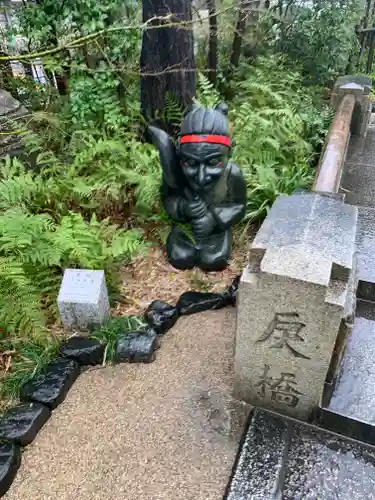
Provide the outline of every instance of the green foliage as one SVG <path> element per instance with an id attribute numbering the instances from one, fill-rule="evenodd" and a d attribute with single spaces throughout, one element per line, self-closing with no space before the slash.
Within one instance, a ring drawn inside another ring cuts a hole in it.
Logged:
<path id="1" fill-rule="evenodd" d="M 201 106 L 208 107 L 213 107 L 220 102 L 221 98 L 219 93 L 214 86 L 208 79 L 208 78 L 201 73 L 198 73 L 197 97 L 197 101 Z"/>
<path id="2" fill-rule="evenodd" d="M 324 0 L 302 1 L 297 0 L 290 2 L 280 2 L 282 17 L 275 23 L 274 18 L 267 24 L 274 36 L 274 43 L 277 50 L 289 55 L 291 60 L 301 65 L 304 77 L 309 83 L 326 85 L 332 83 L 338 75 L 346 73 L 351 56 L 358 53 L 359 47 L 356 32 L 356 27 L 359 23 L 361 11 L 361 2 L 357 0 Z"/>
<path id="3" fill-rule="evenodd" d="M 120 83 L 113 72 L 107 71 L 104 63 L 92 74 L 86 73 L 75 76 L 71 81 L 71 90 L 70 109 L 71 121 L 73 129 L 93 131 L 98 130 L 105 130 L 109 133 L 114 132 L 122 128 L 125 124 L 125 117 L 117 97 L 117 93 Z"/>
<path id="4" fill-rule="evenodd" d="M 37 333 L 55 313 L 55 305 L 58 288 L 64 268 L 71 267 L 105 269 L 111 289 L 115 290 L 119 265 L 131 260 L 134 255 L 144 247 L 141 230 L 121 228 L 107 217 L 99 220 L 92 208 L 99 208 L 100 200 L 112 195 L 117 202 L 121 197 L 121 189 L 113 190 L 99 172 L 88 172 L 87 178 L 78 175 L 84 168 L 83 158 L 90 163 L 93 157 L 84 150 L 81 154 L 81 163 L 73 163 L 65 176 L 61 175 L 60 165 L 45 169 L 39 174 L 27 170 L 17 161 L 6 160 L 1 170 L 0 185 L 1 202 L 0 207 L 0 288 L 2 295 L 0 306 L 0 326 L 10 333 Z M 97 191 L 99 200 L 92 204 L 90 200 Z M 108 150 L 97 144 L 96 153 Z M 75 205 L 80 211 L 75 212 L 70 209 Z M 51 160 L 51 154 L 44 161 Z"/>
<path id="5" fill-rule="evenodd" d="M 118 317 L 114 317 L 109 320 L 99 328 L 95 329 L 91 334 L 92 337 L 98 339 L 101 343 L 106 344 L 105 356 L 103 362 L 104 363 L 108 360 L 112 361 L 114 359 L 117 341 L 121 337 L 132 331 L 136 331 L 147 325 L 146 324 L 141 317 L 135 316 L 122 316 Z"/>
<path id="6" fill-rule="evenodd" d="M 59 344 L 56 339 L 50 336 L 41 337 L 33 340 L 27 339 L 10 339 L 0 336 L 0 353 L 10 353 L 12 361 L 7 376 L 1 380 L 0 391 L 0 397 L 10 400 L 17 400 L 21 386 L 36 375 L 42 372 L 48 363 L 58 355 Z"/>
<path id="7" fill-rule="evenodd" d="M 248 201 L 246 219 L 250 222 L 265 215 L 269 207 L 279 194 L 290 194 L 298 188 L 309 188 L 313 175 L 318 153 L 328 130 L 331 114 L 329 110 L 317 96 L 314 89 L 303 89 L 301 81 L 301 75 L 296 71 L 287 70 L 284 56 L 279 56 L 265 59 L 259 58 L 256 65 L 242 65 L 234 76 L 231 85 L 235 86 L 237 92 L 230 109 L 235 141 L 234 159 L 242 168 L 246 178 L 248 187 Z"/>
<path id="8" fill-rule="evenodd" d="M 67 0 L 63 2 L 57 2 L 53 0 L 45 0 L 37 2 L 26 2 L 18 14 L 21 33 L 25 35 L 35 46 L 53 46 L 58 39 L 65 37 L 71 34 L 89 34 L 103 29 L 111 23 L 112 19 L 120 14 L 123 3 L 119 0 L 101 0 L 99 3 L 94 0 L 81 0 L 78 2 L 71 0 Z"/>

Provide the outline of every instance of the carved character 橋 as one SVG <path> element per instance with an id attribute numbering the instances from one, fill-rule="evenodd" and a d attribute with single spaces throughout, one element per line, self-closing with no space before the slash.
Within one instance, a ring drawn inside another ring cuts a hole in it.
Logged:
<path id="1" fill-rule="evenodd" d="M 229 110 L 225 104 L 219 104 L 213 110 L 194 105 L 184 118 L 177 148 L 170 136 L 162 130 L 151 125 L 149 129 L 153 142 L 159 150 L 163 172 L 162 199 L 165 210 L 172 219 L 173 225 L 167 241 L 167 252 L 170 263 L 175 267 L 181 269 L 191 269 L 196 266 L 206 271 L 215 271 L 225 269 L 231 256 L 232 242 L 232 226 L 243 218 L 246 208 L 246 186 L 240 167 L 229 161 L 232 145 L 231 131 L 227 115 Z M 184 224 L 190 224 L 192 235 L 182 228 Z"/>

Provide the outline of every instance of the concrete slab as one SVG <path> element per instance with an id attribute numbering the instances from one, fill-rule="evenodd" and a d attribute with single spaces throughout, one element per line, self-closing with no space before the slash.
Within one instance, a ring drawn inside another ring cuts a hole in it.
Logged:
<path id="1" fill-rule="evenodd" d="M 358 212 L 357 244 L 358 252 L 358 279 L 359 281 L 357 295 L 360 299 L 375 301 L 375 209 L 359 207 Z"/>
<path id="2" fill-rule="evenodd" d="M 362 445 L 357 442 L 346 440 L 337 435 L 277 414 L 261 410 L 255 410 L 247 432 L 227 495 L 226 500 L 329 500 L 337 499 L 344 500 L 365 500 L 374 499 L 375 483 L 375 448 Z"/>
<path id="3" fill-rule="evenodd" d="M 369 127 L 366 139 L 358 137 L 351 137 L 349 145 L 343 174 L 341 182 L 342 191 L 346 193 L 346 203 L 354 205 L 361 205 L 371 207 L 375 206 L 374 186 L 375 184 L 375 128 Z"/>
<path id="4" fill-rule="evenodd" d="M 366 138 L 356 137 L 351 137 L 347 153 L 347 158 L 346 158 L 349 163 L 360 163 L 364 164 L 375 165 L 375 128 L 371 127 L 368 130 Z"/>
<path id="5" fill-rule="evenodd" d="M 341 184 L 341 188 L 345 193 L 345 202 L 352 205 L 360 205 L 368 207 L 375 207 L 375 199 L 373 186 L 375 185 L 375 164 L 355 163 L 346 162 Z"/>
<path id="6" fill-rule="evenodd" d="M 155 362 L 149 365 L 121 365 L 91 370 L 81 375 L 63 404 L 57 409 L 32 445 L 25 451 L 21 468 L 15 482 L 6 496 L 6 500 L 194 500 L 221 500 L 231 472 L 244 422 L 242 418 L 244 406 L 232 400 L 233 372 L 232 365 L 235 321 L 234 308 L 182 318 L 166 336 Z"/>
<path id="7" fill-rule="evenodd" d="M 359 301 L 357 307 L 357 314 L 351 336 L 348 340 L 345 352 L 342 361 L 340 369 L 340 373 L 328 407 L 330 411 L 359 422 L 363 422 L 370 425 L 375 425 L 375 397 L 374 393 L 375 381 L 375 305 L 373 304 Z"/>

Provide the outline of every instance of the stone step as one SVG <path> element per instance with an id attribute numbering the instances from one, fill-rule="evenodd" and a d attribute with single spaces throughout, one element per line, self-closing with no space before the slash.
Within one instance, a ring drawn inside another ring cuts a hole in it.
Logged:
<path id="1" fill-rule="evenodd" d="M 330 399 L 326 406 L 318 411 L 318 421 L 319 425 L 356 439 L 375 445 L 375 345 L 375 303 L 358 300 L 357 307 L 357 312 L 351 336 L 349 337 L 339 371 L 338 377 Z"/>
<path id="2" fill-rule="evenodd" d="M 375 483 L 375 447 L 364 445 L 356 441 L 346 439 L 334 433 L 265 410 L 255 409 L 253 413 L 235 464 L 232 477 L 225 496 L 225 500 L 367 500 L 374 499 Z"/>
<path id="3" fill-rule="evenodd" d="M 356 241 L 358 252 L 358 282 L 357 297 L 362 300 L 375 301 L 375 209 L 367 207 L 358 207 L 358 219 Z"/>

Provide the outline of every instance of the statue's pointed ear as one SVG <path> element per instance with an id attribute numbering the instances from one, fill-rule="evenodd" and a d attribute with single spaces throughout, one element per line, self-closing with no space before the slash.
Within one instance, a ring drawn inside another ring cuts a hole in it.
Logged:
<path id="1" fill-rule="evenodd" d="M 164 177 L 168 185 L 173 188 L 177 188 L 176 169 L 176 165 L 178 161 L 177 156 L 176 147 L 171 136 L 160 128 L 152 125 L 149 125 L 148 130 L 149 134 L 154 145 L 159 151 L 161 164 Z"/>
<path id="2" fill-rule="evenodd" d="M 220 103 L 216 105 L 214 109 L 222 113 L 223 115 L 228 116 L 229 110 L 228 105 L 225 103 Z"/>

